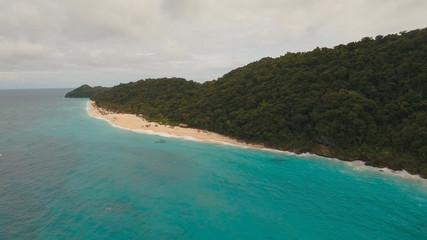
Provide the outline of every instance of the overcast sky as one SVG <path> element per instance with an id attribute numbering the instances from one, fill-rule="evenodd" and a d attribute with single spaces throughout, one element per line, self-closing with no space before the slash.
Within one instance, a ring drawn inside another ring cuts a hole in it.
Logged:
<path id="1" fill-rule="evenodd" d="M 357 41 L 366 36 L 372 37 L 427 27 L 427 0 L 200 0 L 0 0 L 0 89 L 15 88 L 40 88 L 77 87 L 83 84 L 109 86 L 141 79 L 176 76 L 200 82 L 216 79 L 231 70 L 267 56 L 278 57 L 290 52 L 309 51 L 317 47 L 332 47 L 339 44 Z"/>

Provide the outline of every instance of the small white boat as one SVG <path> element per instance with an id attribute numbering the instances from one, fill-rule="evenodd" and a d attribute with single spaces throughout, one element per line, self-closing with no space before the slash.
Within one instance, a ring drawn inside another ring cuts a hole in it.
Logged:
<path id="1" fill-rule="evenodd" d="M 155 142 L 156 143 L 165 143 L 166 141 L 162 139 L 160 139 Z"/>

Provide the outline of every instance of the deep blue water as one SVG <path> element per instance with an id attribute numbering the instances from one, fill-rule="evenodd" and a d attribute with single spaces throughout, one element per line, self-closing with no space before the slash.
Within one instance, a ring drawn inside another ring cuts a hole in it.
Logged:
<path id="1" fill-rule="evenodd" d="M 141 134 L 112 127 L 106 122 L 90 117 L 85 110 L 87 99 L 63 99 L 66 90 L 0 90 L 0 239 L 400 239 L 427 239 L 427 185 L 422 181 L 416 181 L 367 170 L 356 170 L 348 163 L 310 156 L 301 156 L 167 138 L 165 144 L 156 144 L 157 136 Z"/>

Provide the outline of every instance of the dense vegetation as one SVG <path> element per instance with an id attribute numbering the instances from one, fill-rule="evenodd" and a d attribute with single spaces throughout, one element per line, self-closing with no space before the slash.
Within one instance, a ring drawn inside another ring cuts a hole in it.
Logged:
<path id="1" fill-rule="evenodd" d="M 90 87 L 90 86 L 85 84 L 69 92 L 64 96 L 67 98 L 89 98 L 95 93 L 102 90 L 106 89 L 106 88 L 98 86 L 94 87 Z"/>
<path id="2" fill-rule="evenodd" d="M 91 97 L 100 106 L 122 112 L 141 113 L 153 120 L 173 123 L 186 123 L 190 126 L 220 133 L 250 142 L 262 143 L 269 147 L 298 152 L 311 152 L 326 156 L 332 156 L 347 160 L 361 159 L 374 166 L 402 169 L 427 177 L 427 29 L 423 29 L 373 38 L 364 38 L 360 41 L 329 48 L 317 48 L 312 51 L 303 53 L 290 53 L 278 58 L 266 58 L 229 72 L 217 80 L 206 82 L 202 84 L 177 78 L 167 79 L 151 79 L 119 85 L 107 90 L 97 92 Z"/>

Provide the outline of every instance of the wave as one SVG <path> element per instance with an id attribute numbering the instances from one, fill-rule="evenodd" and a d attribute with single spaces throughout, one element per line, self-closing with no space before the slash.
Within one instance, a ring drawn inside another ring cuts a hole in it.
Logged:
<path id="1" fill-rule="evenodd" d="M 386 167 L 382 168 L 366 165 L 366 163 L 360 160 L 357 160 L 349 162 L 344 162 L 354 170 L 359 171 L 370 171 L 379 172 L 383 174 L 388 175 L 395 176 L 414 181 L 418 182 L 425 186 L 427 186 L 427 179 L 422 178 L 420 175 L 416 174 L 412 174 L 408 172 L 405 170 L 393 170 Z"/>
<path id="2" fill-rule="evenodd" d="M 158 136 L 192 141 L 197 142 L 210 143 L 223 145 L 237 147 L 247 149 L 256 149 L 264 151 L 298 157 L 305 158 L 324 160 L 338 162 L 343 162 L 356 171 L 374 171 L 379 173 L 398 177 L 418 182 L 427 187 L 427 180 L 418 175 L 408 173 L 406 170 L 394 170 L 387 168 L 380 168 L 366 165 L 366 163 L 360 160 L 350 161 L 346 161 L 335 158 L 326 157 L 314 154 L 308 152 L 299 154 L 293 152 L 281 150 L 270 148 L 258 148 L 247 145 L 240 144 L 236 144 L 220 141 L 208 139 L 198 139 L 194 137 L 190 136 L 180 136 L 172 134 L 162 132 L 158 132 L 150 130 L 138 129 L 132 129 L 123 127 L 118 125 L 107 119 L 93 115 L 90 110 L 90 101 L 88 101 L 86 105 L 86 110 L 89 116 L 98 119 L 108 122 L 112 126 L 124 130 L 132 131 L 132 132 Z"/>
<path id="3" fill-rule="evenodd" d="M 367 165 L 364 161 L 359 160 L 351 161 L 347 161 L 336 158 L 326 157 L 314 154 L 308 152 L 299 154 L 293 152 L 285 151 L 274 149 L 265 148 L 261 150 L 293 156 L 296 156 L 302 158 L 306 158 L 312 160 L 314 159 L 321 160 L 344 163 L 355 171 L 369 171 L 396 177 L 402 178 L 413 181 L 417 182 L 424 186 L 427 186 L 427 179 L 422 178 L 419 174 L 412 174 L 404 170 L 393 170 L 385 167 L 383 168 L 375 167 Z"/>
<path id="4" fill-rule="evenodd" d="M 336 158 L 325 157 L 310 153 L 303 153 L 301 154 L 297 154 L 298 156 L 305 157 L 314 158 L 331 161 L 344 163 L 353 170 L 356 171 L 366 171 L 375 172 L 391 176 L 393 176 L 410 180 L 418 182 L 425 186 L 427 186 L 427 179 L 422 178 L 420 175 L 416 174 L 412 174 L 408 172 L 405 170 L 393 170 L 386 167 L 382 168 L 370 166 L 365 164 L 365 162 L 361 160 L 347 161 Z"/>

